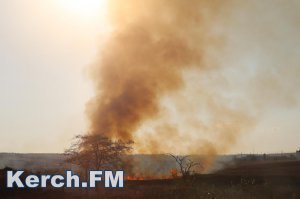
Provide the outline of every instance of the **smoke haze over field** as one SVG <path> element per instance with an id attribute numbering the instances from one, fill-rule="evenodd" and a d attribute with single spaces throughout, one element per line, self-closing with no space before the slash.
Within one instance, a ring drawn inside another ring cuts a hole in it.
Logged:
<path id="1" fill-rule="evenodd" d="M 293 1 L 286 3 L 279 1 L 250 2 L 230 1 L 172 1 L 162 0 L 141 1 L 135 0 L 119 1 L 115 0 L 110 3 L 111 34 L 104 45 L 97 60 L 91 68 L 91 76 L 95 85 L 95 97 L 87 104 L 87 114 L 90 121 L 90 132 L 103 134 L 109 137 L 126 140 L 132 139 L 136 142 L 135 151 L 142 153 L 162 153 L 171 152 L 185 154 L 195 153 L 213 156 L 219 153 L 227 153 L 235 145 L 242 134 L 254 129 L 259 122 L 260 116 L 269 114 L 272 109 L 297 106 L 298 96 L 294 86 L 299 84 L 299 56 L 292 49 L 299 40 L 297 36 L 299 29 L 297 22 L 300 18 L 296 8 L 300 5 Z M 212 159 L 208 159 L 208 165 Z"/>
<path id="2" fill-rule="evenodd" d="M 212 154 L 221 153 L 261 153 L 292 152 L 298 148 L 300 139 L 299 128 L 300 109 L 298 89 L 299 82 L 300 44 L 299 14 L 300 2 L 295 0 L 256 0 L 248 1 L 230 0 L 226 1 L 216 0 L 211 1 L 147 0 L 143 1 L 125 0 L 74 1 L 70 0 L 13 1 L 0 1 L 0 64 L 1 68 L 0 79 L 0 138 L 1 142 L 0 151 L 28 153 L 41 152 L 49 153 L 54 152 L 61 153 L 70 143 L 71 138 L 80 133 L 91 132 L 104 134 L 114 138 L 131 139 L 135 140 L 135 152 L 146 153 Z M 88 79 L 82 74 L 87 70 L 89 74 Z M 105 7 L 109 1 L 109 10 Z"/>
<path id="3" fill-rule="evenodd" d="M 206 62 L 206 47 L 211 46 L 222 46 L 220 38 L 215 37 L 211 29 L 214 19 L 222 5 L 199 1 L 192 1 L 188 3 L 181 1 L 113 1 L 111 8 L 111 14 L 113 30 L 99 58 L 99 62 L 94 65 L 92 75 L 96 85 L 96 97 L 88 103 L 88 114 L 91 121 L 91 132 L 104 134 L 110 137 L 122 139 L 135 139 L 135 132 L 145 121 L 158 117 L 161 110 L 160 101 L 162 97 L 180 89 L 184 87 L 183 70 L 191 68 L 196 68 L 203 72 L 215 66 Z M 178 137 L 178 133 L 168 128 L 163 128 L 163 135 Z M 147 150 L 152 152 L 156 147 L 147 146 Z M 152 141 L 147 138 L 140 142 Z"/>

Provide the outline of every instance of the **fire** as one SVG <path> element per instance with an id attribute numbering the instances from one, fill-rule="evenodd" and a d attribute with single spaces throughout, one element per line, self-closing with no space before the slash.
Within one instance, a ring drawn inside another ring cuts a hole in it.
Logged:
<path id="1" fill-rule="evenodd" d="M 170 175 L 164 175 L 148 176 L 144 176 L 134 175 L 130 175 L 125 177 L 125 180 L 154 180 L 161 179 L 159 180 L 168 179 L 173 179 L 178 177 L 178 173 L 176 169 L 171 169 L 170 171 Z"/>
<path id="2" fill-rule="evenodd" d="M 177 178 L 178 177 L 178 173 L 177 169 L 174 168 L 170 170 L 171 177 L 173 178 Z"/>
<path id="3" fill-rule="evenodd" d="M 129 180 L 145 180 L 145 178 L 144 177 L 136 176 L 128 176 L 124 179 Z"/>

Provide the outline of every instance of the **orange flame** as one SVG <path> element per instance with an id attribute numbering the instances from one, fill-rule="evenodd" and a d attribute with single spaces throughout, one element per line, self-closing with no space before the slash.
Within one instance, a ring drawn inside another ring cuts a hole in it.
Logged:
<path id="1" fill-rule="evenodd" d="M 124 179 L 129 180 L 145 180 L 145 178 L 140 176 L 128 176 Z"/>
<path id="2" fill-rule="evenodd" d="M 130 175 L 125 177 L 125 180 L 148 180 L 163 179 L 173 179 L 178 177 L 178 174 L 176 169 L 173 169 L 170 171 L 171 175 L 161 175 L 157 176 L 159 175 L 153 176 L 146 176 Z"/>
<path id="3" fill-rule="evenodd" d="M 170 170 L 171 178 L 177 178 L 178 177 L 178 173 L 177 169 L 174 168 Z"/>

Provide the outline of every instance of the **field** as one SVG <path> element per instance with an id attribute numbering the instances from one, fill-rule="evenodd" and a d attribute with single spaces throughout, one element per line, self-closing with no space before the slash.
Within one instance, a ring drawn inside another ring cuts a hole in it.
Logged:
<path id="1" fill-rule="evenodd" d="M 1 186 L 0 190 L 1 198 L 7 199 L 14 198 L 85 198 L 90 199 L 94 198 L 121 199 L 130 198 L 134 199 L 141 198 L 157 199 L 164 198 L 181 199 L 205 198 L 209 199 L 218 198 L 241 198 L 246 199 L 250 198 L 257 199 L 270 198 L 274 199 L 281 198 L 287 199 L 292 198 L 300 198 L 300 161 L 268 161 L 246 162 L 230 166 L 213 174 L 199 175 L 192 176 L 186 179 L 147 180 L 140 180 L 126 181 L 124 189 L 110 189 L 98 188 L 97 190 L 77 189 L 17 189 L 9 190 L 4 188 L 5 170 L 1 170 Z"/>

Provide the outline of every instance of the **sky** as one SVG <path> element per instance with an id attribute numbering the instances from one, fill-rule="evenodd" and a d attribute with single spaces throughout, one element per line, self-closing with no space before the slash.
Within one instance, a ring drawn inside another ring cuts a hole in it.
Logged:
<path id="1" fill-rule="evenodd" d="M 0 152 L 44 153 L 57 152 L 63 152 L 70 144 L 73 136 L 87 132 L 88 122 L 85 113 L 86 104 L 93 95 L 93 87 L 87 73 L 89 67 L 97 58 L 98 52 L 109 33 L 110 28 L 106 19 L 107 12 L 105 1 L 90 0 L 83 4 L 78 0 L 73 1 L 69 0 L 29 0 L 25 1 L 9 0 L 0 2 Z M 300 115 L 300 109 L 298 92 L 300 69 L 300 38 L 299 13 L 300 3 L 293 1 L 286 3 L 279 1 L 265 1 L 253 1 L 253 2 L 241 5 L 237 1 L 233 1 L 231 10 L 226 19 L 220 18 L 214 27 L 216 32 L 226 38 L 224 47 L 217 52 L 210 52 L 217 54 L 219 69 L 215 71 L 209 71 L 206 76 L 196 75 L 192 71 L 185 73 L 186 89 L 177 95 L 184 95 L 188 104 L 194 104 L 194 107 L 203 108 L 194 92 L 201 88 L 200 84 L 209 87 L 209 91 L 218 93 L 235 106 L 241 106 L 246 110 L 253 113 L 255 120 L 255 124 L 240 135 L 235 145 L 231 147 L 228 153 L 249 153 L 294 152 L 300 145 L 299 121 Z M 136 135 L 144 135 L 140 132 L 151 127 L 151 122 L 147 122 Z M 164 99 L 165 106 L 171 106 L 177 103 L 169 99 Z M 191 108 L 183 105 L 179 109 L 185 113 L 189 112 Z M 170 120 L 183 121 L 185 119 L 170 116 Z"/>
<path id="2" fill-rule="evenodd" d="M 72 137 L 85 131 L 86 122 L 84 112 L 86 102 L 91 94 L 91 87 L 86 74 L 86 66 L 90 64 L 95 56 L 103 33 L 104 25 L 101 13 L 96 12 L 92 14 L 74 10 L 70 10 L 61 1 L 45 0 L 41 1 L 33 0 L 23 1 L 13 0 L 0 2 L 0 22 L 1 26 L 0 37 L 0 65 L 1 69 L 0 78 L 0 100 L 0 138 L 1 142 L 0 151 L 15 152 L 61 152 L 67 147 Z"/>

